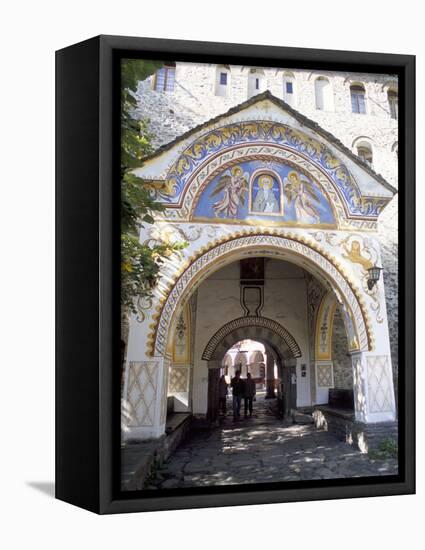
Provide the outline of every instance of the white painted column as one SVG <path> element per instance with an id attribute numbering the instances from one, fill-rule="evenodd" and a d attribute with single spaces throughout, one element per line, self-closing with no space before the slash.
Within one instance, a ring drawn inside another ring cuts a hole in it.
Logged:
<path id="1" fill-rule="evenodd" d="M 169 361 L 163 357 L 152 357 L 151 359 L 140 361 L 129 360 L 126 369 L 126 379 L 122 404 L 121 420 L 123 441 L 134 440 L 141 440 L 151 438 L 158 438 L 165 433 L 165 427 L 167 411 L 167 394 Z"/>
<path id="2" fill-rule="evenodd" d="M 388 349 L 388 354 L 376 354 L 372 352 L 363 352 L 352 354 L 354 403 L 356 420 L 361 422 L 370 423 L 393 421 L 396 419 L 396 412 L 390 354 Z"/>
<path id="3" fill-rule="evenodd" d="M 356 416 L 357 420 L 367 423 L 374 423 L 396 420 L 396 410 L 392 369 L 390 344 L 386 306 L 384 282 L 382 275 L 373 290 L 365 294 L 366 301 L 369 305 L 369 314 L 372 325 L 373 343 L 373 350 L 352 354 L 354 399 Z M 375 242 L 375 247 L 378 253 L 377 264 L 382 265 L 379 249 L 379 243 Z"/>

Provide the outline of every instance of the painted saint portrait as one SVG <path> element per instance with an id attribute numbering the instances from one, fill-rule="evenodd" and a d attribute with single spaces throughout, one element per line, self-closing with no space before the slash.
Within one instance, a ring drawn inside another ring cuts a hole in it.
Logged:
<path id="1" fill-rule="evenodd" d="M 248 174 L 243 172 L 242 168 L 239 166 L 235 166 L 230 171 L 228 170 L 219 180 L 216 186 L 209 196 L 212 198 L 218 196 L 222 193 L 221 198 L 213 204 L 213 208 L 214 212 L 217 217 L 236 218 L 238 213 L 238 209 L 240 205 L 244 206 L 245 202 L 245 195 L 248 189 L 248 184 L 247 182 Z"/>
<path id="2" fill-rule="evenodd" d="M 282 214 L 281 199 L 281 189 L 278 181 L 272 174 L 259 174 L 253 181 L 251 193 L 251 212 L 254 213 L 268 215 L 278 215 Z"/>

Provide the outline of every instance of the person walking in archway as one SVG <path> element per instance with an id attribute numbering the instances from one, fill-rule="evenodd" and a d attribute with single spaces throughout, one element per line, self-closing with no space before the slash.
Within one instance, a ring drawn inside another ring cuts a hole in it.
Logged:
<path id="1" fill-rule="evenodd" d="M 235 376 L 231 381 L 232 392 L 233 408 L 233 417 L 235 418 L 240 417 L 240 410 L 242 397 L 244 397 L 244 388 L 245 384 L 243 380 L 241 379 L 241 375 L 240 371 L 236 371 Z"/>
<path id="2" fill-rule="evenodd" d="M 244 394 L 244 412 L 245 418 L 248 414 L 248 410 L 250 416 L 252 416 L 253 408 L 253 401 L 256 394 L 256 386 L 255 381 L 251 378 L 251 373 L 247 373 L 247 378 L 244 382 L 245 389 Z"/>
<path id="3" fill-rule="evenodd" d="M 220 377 L 219 384 L 219 408 L 220 412 L 224 415 L 226 413 L 226 409 L 228 390 L 228 385 L 224 374 Z"/>

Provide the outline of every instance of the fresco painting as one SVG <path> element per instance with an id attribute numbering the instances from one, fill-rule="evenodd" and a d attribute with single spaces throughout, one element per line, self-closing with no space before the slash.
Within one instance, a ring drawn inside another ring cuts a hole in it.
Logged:
<path id="1" fill-rule="evenodd" d="M 250 191 L 250 213 L 264 215 L 283 215 L 282 200 L 282 185 L 275 174 L 261 171 L 258 175 L 254 174 L 252 178 L 252 183 Z"/>
<path id="2" fill-rule="evenodd" d="M 325 195 L 317 183 L 291 166 L 276 162 L 267 162 L 255 160 L 240 163 L 226 170 L 214 178 L 203 190 L 195 206 L 192 219 L 207 219 L 221 221 L 237 221 L 242 222 L 259 221 L 285 223 L 289 222 L 304 225 L 328 224 L 333 226 L 336 222 L 332 209 Z"/>

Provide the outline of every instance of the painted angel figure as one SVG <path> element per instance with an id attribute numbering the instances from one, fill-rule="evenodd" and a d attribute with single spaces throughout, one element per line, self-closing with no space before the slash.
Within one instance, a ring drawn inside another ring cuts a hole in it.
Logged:
<path id="1" fill-rule="evenodd" d="M 224 217 L 233 218 L 237 217 L 238 208 L 240 204 L 243 206 L 245 202 L 245 197 L 248 187 L 248 174 L 243 172 L 242 168 L 240 166 L 236 166 L 231 169 L 230 173 L 225 173 L 219 180 L 217 185 L 209 197 L 214 197 L 223 191 L 224 191 L 223 197 L 212 205 L 216 216 L 218 217 L 221 215 Z"/>
<path id="2" fill-rule="evenodd" d="M 297 221 L 305 223 L 309 223 L 312 219 L 314 223 L 320 223 L 320 213 L 317 207 L 314 203 L 320 203 L 320 199 L 316 192 L 312 183 L 305 179 L 301 179 L 298 173 L 294 171 L 289 173 L 285 182 L 284 193 L 289 203 L 293 202 Z"/>

